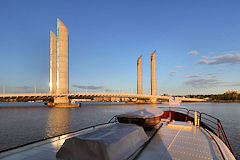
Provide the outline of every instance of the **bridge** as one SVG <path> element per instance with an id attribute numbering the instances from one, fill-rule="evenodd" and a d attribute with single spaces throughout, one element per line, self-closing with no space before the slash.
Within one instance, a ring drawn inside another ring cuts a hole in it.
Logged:
<path id="1" fill-rule="evenodd" d="M 68 59 L 69 55 L 69 51 L 68 47 L 69 39 L 68 30 L 64 23 L 57 18 L 57 36 L 50 30 L 50 72 L 49 93 L 33 93 L 11 94 L 0 94 L 0 101 L 29 101 L 42 100 L 47 101 L 49 106 L 64 107 L 76 107 L 79 105 L 78 103 L 74 104 L 70 103 L 70 100 L 75 99 L 83 99 L 106 98 L 123 98 L 125 99 L 120 101 L 134 101 L 138 103 L 143 103 L 147 102 L 152 103 L 159 103 L 159 101 L 166 101 L 170 98 L 167 96 L 158 96 L 157 93 L 156 67 L 156 50 L 152 53 L 150 57 L 151 61 L 151 93 L 150 95 L 142 93 L 142 55 L 137 60 L 137 94 L 119 93 L 69 93 L 69 63 Z M 202 102 L 206 100 L 200 99 L 179 97 L 180 101 L 185 102 Z"/>
<path id="2" fill-rule="evenodd" d="M 0 94 L 0 100 L 6 100 L 25 101 L 44 100 L 50 101 L 57 97 L 67 97 L 70 99 L 85 99 L 102 98 L 106 97 L 107 98 L 124 98 L 128 99 L 125 101 L 132 101 L 132 99 L 139 99 L 146 100 L 150 100 L 154 97 L 152 95 L 146 94 L 139 94 L 119 93 L 77 93 L 61 94 L 41 93 L 23 93 L 19 94 Z M 206 100 L 202 99 L 190 98 L 178 97 L 179 100 L 183 102 L 203 102 Z M 167 101 L 169 98 L 169 96 L 156 96 L 153 98 L 155 98 L 159 101 L 163 100 Z"/>

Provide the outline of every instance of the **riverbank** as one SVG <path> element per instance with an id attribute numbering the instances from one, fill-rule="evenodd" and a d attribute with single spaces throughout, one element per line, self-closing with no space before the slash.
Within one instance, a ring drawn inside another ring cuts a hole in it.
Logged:
<path id="1" fill-rule="evenodd" d="M 209 101 L 205 101 L 207 102 L 218 103 L 240 103 L 240 100 L 213 100 Z"/>

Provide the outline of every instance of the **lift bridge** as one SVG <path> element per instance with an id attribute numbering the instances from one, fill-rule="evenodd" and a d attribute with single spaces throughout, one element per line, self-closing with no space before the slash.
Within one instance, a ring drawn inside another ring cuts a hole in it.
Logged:
<path id="1" fill-rule="evenodd" d="M 142 89 L 142 55 L 137 60 L 137 94 L 119 93 L 69 93 L 69 43 L 69 39 L 68 30 L 61 20 L 57 19 L 57 36 L 51 30 L 50 35 L 50 81 L 49 86 L 50 88 L 49 93 L 33 93 L 11 94 L 0 94 L 0 101 L 9 101 L 7 102 L 16 101 L 33 101 L 40 100 L 45 102 L 49 102 L 49 106 L 74 107 L 78 106 L 71 103 L 70 104 L 70 100 L 75 99 L 85 99 L 104 98 L 112 99 L 117 98 L 121 100 L 126 102 L 132 101 L 141 102 L 158 103 L 161 101 L 166 101 L 170 98 L 167 96 L 158 96 L 157 93 L 156 67 L 156 50 L 152 53 L 150 57 L 151 61 L 151 94 L 143 94 Z M 189 98 L 179 97 L 179 100 L 183 102 L 201 102 L 206 101 L 203 99 Z"/>

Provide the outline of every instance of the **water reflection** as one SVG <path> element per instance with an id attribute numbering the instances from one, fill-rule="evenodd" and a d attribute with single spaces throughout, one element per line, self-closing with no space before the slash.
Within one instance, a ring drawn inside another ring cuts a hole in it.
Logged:
<path id="1" fill-rule="evenodd" d="M 46 136 L 49 137 L 55 136 L 60 134 L 69 132 L 70 131 L 69 126 L 70 126 L 70 122 L 69 118 L 70 118 L 69 108 L 51 108 L 48 115 L 48 119 L 46 129 Z"/>
<path id="2" fill-rule="evenodd" d="M 151 107 L 156 108 L 158 107 L 158 104 L 151 104 Z"/>
<path id="3" fill-rule="evenodd" d="M 142 104 L 137 104 L 137 108 L 135 109 L 140 110 L 144 108 L 144 105 Z"/>

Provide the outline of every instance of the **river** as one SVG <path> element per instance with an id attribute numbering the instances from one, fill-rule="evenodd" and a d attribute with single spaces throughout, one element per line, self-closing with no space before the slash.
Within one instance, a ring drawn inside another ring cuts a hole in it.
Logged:
<path id="1" fill-rule="evenodd" d="M 83 103 L 81 108 L 51 108 L 47 107 L 42 103 L 0 103 L 0 150 L 4 150 L 13 147 L 30 142 L 41 139 L 54 136 L 72 131 L 78 130 L 85 127 L 96 124 L 106 122 L 117 114 L 136 110 L 152 106 L 149 104 L 128 104 L 90 103 Z M 240 143 L 240 104 L 238 103 L 183 103 L 181 106 L 210 114 L 220 119 L 228 137 L 237 159 L 240 159 L 240 149 L 239 151 Z M 168 106 L 162 104 L 154 105 L 155 106 Z"/>

